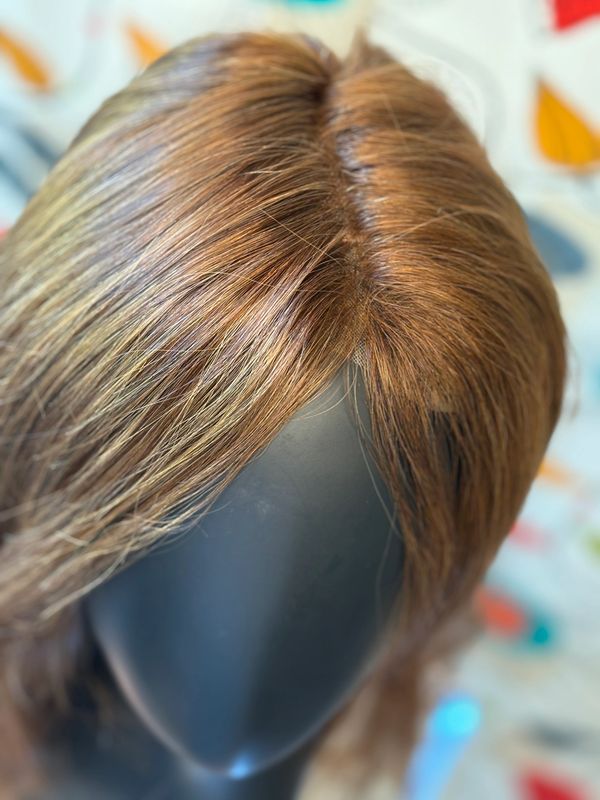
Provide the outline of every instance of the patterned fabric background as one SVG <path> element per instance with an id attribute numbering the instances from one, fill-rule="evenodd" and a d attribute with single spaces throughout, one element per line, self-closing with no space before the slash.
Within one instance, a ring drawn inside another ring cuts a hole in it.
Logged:
<path id="1" fill-rule="evenodd" d="M 343 50 L 357 22 L 369 15 L 372 38 L 421 74 L 439 82 L 470 123 L 528 215 L 533 237 L 557 285 L 570 337 L 571 371 L 566 408 L 543 466 L 517 522 L 475 601 L 487 634 L 462 657 L 452 689 L 431 716 L 401 797 L 411 800 L 590 800 L 600 797 L 600 315 L 600 0 L 390 0 L 386 2 L 237 0 L 0 0 L 0 228 L 8 228 L 87 117 L 109 96 L 166 49 L 198 33 L 244 29 L 304 30 L 318 35 L 336 50 Z"/>

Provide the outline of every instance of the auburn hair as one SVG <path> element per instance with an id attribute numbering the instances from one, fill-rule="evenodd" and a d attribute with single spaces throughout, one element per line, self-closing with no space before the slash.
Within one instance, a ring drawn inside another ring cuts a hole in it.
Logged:
<path id="1" fill-rule="evenodd" d="M 485 149 L 439 87 L 417 76 L 361 33 L 343 59 L 312 36 L 265 31 L 206 35 L 191 39 L 164 54 L 109 99 L 85 123 L 0 244 L 0 670 L 4 783 L 17 782 L 50 721 L 69 711 L 69 686 L 78 676 L 78 600 L 154 543 L 205 511 L 248 461 L 345 365 L 360 365 L 373 427 L 367 446 L 389 487 L 405 552 L 401 594 L 383 655 L 361 691 L 325 730 L 323 753 L 358 702 L 365 703 L 359 735 L 339 739 L 368 776 L 385 765 L 400 773 L 417 737 L 426 669 L 471 597 L 523 505 L 561 411 L 566 365 L 566 334 L 555 289 L 531 239 L 521 208 L 488 159 Z"/>

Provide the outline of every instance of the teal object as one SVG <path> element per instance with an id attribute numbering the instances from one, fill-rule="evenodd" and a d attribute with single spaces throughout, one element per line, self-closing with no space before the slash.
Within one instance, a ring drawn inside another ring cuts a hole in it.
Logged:
<path id="1" fill-rule="evenodd" d="M 538 647 L 548 647 L 554 643 L 554 632 L 552 627 L 548 621 L 544 620 L 536 620 L 534 619 L 531 631 L 528 638 L 528 641 L 531 646 Z"/>

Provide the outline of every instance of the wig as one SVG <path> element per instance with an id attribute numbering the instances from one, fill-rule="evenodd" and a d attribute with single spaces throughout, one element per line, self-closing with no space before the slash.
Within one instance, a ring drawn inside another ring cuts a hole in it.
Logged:
<path id="1" fill-rule="evenodd" d="M 438 649 L 469 602 L 524 502 L 560 414 L 566 373 L 566 335 L 555 289 L 534 247 L 520 206 L 492 166 L 481 143 L 438 86 L 417 76 L 361 33 L 343 59 L 308 35 L 246 32 L 196 37 L 167 52 L 101 105 L 75 137 L 0 244 L 0 636 L 4 776 L 6 785 L 24 772 L 27 755 L 36 752 L 49 722 L 68 712 L 69 687 L 81 671 L 78 603 L 85 594 L 211 505 L 228 483 L 339 370 L 354 362 L 362 371 L 373 429 L 364 442 L 389 487 L 404 548 L 403 583 L 384 651 L 364 688 L 327 728 L 323 748 L 359 702 L 365 703 L 359 736 L 343 740 L 366 775 L 383 768 L 401 773 L 419 730 L 421 688 Z"/>

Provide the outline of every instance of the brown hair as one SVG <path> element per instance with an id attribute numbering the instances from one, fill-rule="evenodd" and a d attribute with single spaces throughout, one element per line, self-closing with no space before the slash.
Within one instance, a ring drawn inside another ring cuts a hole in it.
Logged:
<path id="1" fill-rule="evenodd" d="M 401 739 L 408 754 L 416 736 L 423 671 L 448 625 L 465 608 L 526 498 L 560 413 L 566 366 L 565 332 L 554 287 L 532 244 L 523 214 L 475 136 L 438 87 L 414 74 L 360 34 L 343 60 L 310 36 L 255 32 L 197 37 L 169 51 L 103 104 L 80 131 L 0 245 L 0 429 L 0 670 L 5 736 L 33 751 L 41 736 L 40 722 L 63 712 L 77 651 L 72 635 L 78 599 L 150 544 L 202 511 L 289 419 L 352 359 L 362 368 L 373 426 L 370 448 L 392 493 L 406 552 L 402 596 L 387 642 L 389 651 L 369 680 L 369 709 L 357 747 L 369 773 L 384 755 L 403 764 L 394 747 Z M 193 494 L 199 502 L 178 514 L 169 513 Z"/>

